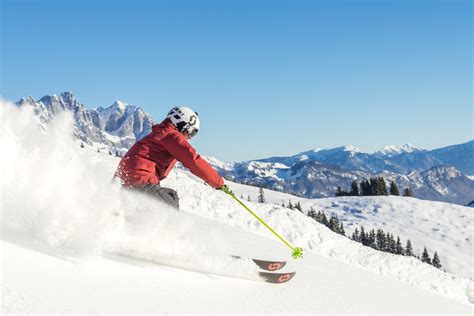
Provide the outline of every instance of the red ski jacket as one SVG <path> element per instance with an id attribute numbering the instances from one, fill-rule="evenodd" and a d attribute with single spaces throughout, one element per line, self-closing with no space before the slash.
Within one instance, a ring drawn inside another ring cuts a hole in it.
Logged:
<path id="1" fill-rule="evenodd" d="M 151 133 L 133 145 L 121 160 L 117 169 L 116 174 L 122 181 L 123 185 L 129 187 L 138 187 L 148 184 L 157 184 L 167 176 L 175 164 L 177 159 L 195 175 L 202 179 L 214 188 L 220 188 L 224 183 L 223 179 L 196 151 L 189 143 L 183 134 L 179 132 L 169 119 L 165 119 L 162 123 L 153 126 Z"/>

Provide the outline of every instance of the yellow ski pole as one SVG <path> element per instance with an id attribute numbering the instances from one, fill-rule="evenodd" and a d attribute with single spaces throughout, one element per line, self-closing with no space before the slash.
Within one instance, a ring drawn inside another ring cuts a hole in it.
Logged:
<path id="1" fill-rule="evenodd" d="M 302 258 L 303 256 L 303 249 L 300 247 L 294 247 L 282 237 L 277 233 L 266 223 L 256 214 L 242 202 L 234 195 L 226 185 L 224 185 L 221 189 L 221 190 L 229 195 L 234 199 L 249 212 L 261 223 L 268 229 L 277 237 L 287 246 L 292 250 L 292 257 L 295 259 Z"/>

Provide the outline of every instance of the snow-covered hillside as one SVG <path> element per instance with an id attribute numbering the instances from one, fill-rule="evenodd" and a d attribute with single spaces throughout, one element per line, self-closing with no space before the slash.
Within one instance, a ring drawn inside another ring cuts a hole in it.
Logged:
<path id="1" fill-rule="evenodd" d="M 326 215 L 336 214 L 343 223 L 346 231 L 346 235 L 350 236 L 356 227 L 364 226 L 366 230 L 375 229 L 381 229 L 400 236 L 403 241 L 410 239 L 414 246 L 415 253 L 421 255 L 425 245 L 430 254 L 437 250 L 445 270 L 457 275 L 470 278 L 474 276 L 473 268 L 474 264 L 472 250 L 474 246 L 472 237 L 474 232 L 472 225 L 474 215 L 471 208 L 448 203 L 420 200 L 415 198 L 386 196 L 360 197 L 340 197 L 316 199 L 306 199 L 283 193 L 264 189 L 266 201 L 278 205 L 300 202 L 305 213 L 312 207 L 317 211 L 324 211 Z M 234 184 L 233 188 L 236 194 L 256 200 L 258 193 L 258 188 L 238 184 Z"/>
<path id="2" fill-rule="evenodd" d="M 287 284 L 278 286 L 220 276 L 224 274 L 244 276 L 252 273 L 243 264 L 228 268 L 225 254 L 290 259 L 290 252 L 270 235 L 262 226 L 224 193 L 208 187 L 187 172 L 177 170 L 162 184 L 176 189 L 181 197 L 182 212 L 176 212 L 149 198 L 122 190 L 109 182 L 117 163 L 117 158 L 98 153 L 93 149 L 80 149 L 72 138 L 72 118 L 60 115 L 45 133 L 36 126 L 32 111 L 2 104 L 0 138 L 2 149 L 9 154 L 0 156 L 1 175 L 2 281 L 2 313 L 43 312 L 93 313 L 120 312 L 177 313 L 262 312 L 287 313 L 408 313 L 469 313 L 474 302 L 472 281 L 444 272 L 415 259 L 377 252 L 336 234 L 301 213 L 272 204 L 249 203 L 266 221 L 292 243 L 305 249 L 305 257 L 300 261 L 290 261 L 288 269 L 298 271 L 295 279 Z M 164 265 L 150 265 L 139 261 L 111 256 L 105 253 L 119 251 L 159 261 Z M 190 272 L 166 266 L 176 264 L 212 272 L 215 274 Z M 255 188 L 229 183 L 236 192 L 252 192 Z"/>

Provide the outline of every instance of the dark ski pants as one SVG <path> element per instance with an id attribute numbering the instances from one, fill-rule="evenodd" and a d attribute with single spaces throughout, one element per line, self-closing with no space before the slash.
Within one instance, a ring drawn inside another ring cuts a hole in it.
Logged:
<path id="1" fill-rule="evenodd" d="M 162 187 L 156 184 L 147 184 L 145 185 L 134 189 L 157 198 L 176 209 L 179 210 L 179 199 L 178 195 L 176 191 L 172 189 Z"/>

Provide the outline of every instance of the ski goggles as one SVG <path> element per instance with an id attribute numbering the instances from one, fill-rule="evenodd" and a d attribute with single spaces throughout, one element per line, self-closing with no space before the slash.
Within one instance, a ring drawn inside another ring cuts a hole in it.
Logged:
<path id="1" fill-rule="evenodd" d="M 190 138 L 192 138 L 197 135 L 197 134 L 199 130 L 199 129 L 194 128 L 194 130 L 193 128 L 190 132 L 188 129 L 187 133 Z"/>

